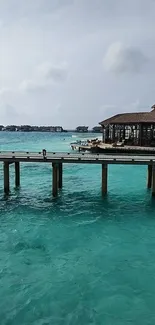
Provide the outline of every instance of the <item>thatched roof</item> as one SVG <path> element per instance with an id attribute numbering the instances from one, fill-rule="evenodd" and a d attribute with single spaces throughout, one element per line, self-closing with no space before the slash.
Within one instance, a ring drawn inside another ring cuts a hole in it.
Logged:
<path id="1" fill-rule="evenodd" d="M 105 120 L 99 123 L 100 125 L 105 126 L 109 124 L 130 124 L 147 123 L 155 123 L 155 104 L 154 106 L 153 104 L 152 109 L 150 112 L 146 112 L 128 113 L 119 114 L 112 116 L 112 117 Z"/>

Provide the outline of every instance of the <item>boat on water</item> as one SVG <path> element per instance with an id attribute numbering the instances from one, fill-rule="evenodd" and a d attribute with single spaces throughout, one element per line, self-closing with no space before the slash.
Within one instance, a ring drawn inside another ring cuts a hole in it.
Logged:
<path id="1" fill-rule="evenodd" d="M 72 150 L 79 150 L 79 147 L 88 146 L 88 141 L 82 140 L 77 140 L 74 142 L 70 143 L 70 146 Z"/>
<path id="2" fill-rule="evenodd" d="M 101 143 L 101 139 L 100 141 L 97 137 L 96 139 L 79 140 L 76 141 L 71 143 L 70 146 L 72 150 L 85 151 L 90 151 L 95 145 L 95 147 Z"/>

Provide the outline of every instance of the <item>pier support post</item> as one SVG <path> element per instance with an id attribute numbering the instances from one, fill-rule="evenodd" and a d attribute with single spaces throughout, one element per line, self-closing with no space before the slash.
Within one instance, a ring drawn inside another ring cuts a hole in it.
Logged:
<path id="1" fill-rule="evenodd" d="M 57 164 L 53 163 L 52 165 L 53 169 L 53 180 L 52 184 L 53 190 L 52 189 L 53 195 L 53 197 L 56 197 L 58 192 L 58 169 Z"/>
<path id="2" fill-rule="evenodd" d="M 9 178 L 9 162 L 4 162 L 4 193 L 8 195 L 10 190 L 10 186 L 8 185 L 10 185 Z"/>
<path id="3" fill-rule="evenodd" d="M 20 186 L 20 163 L 19 162 L 15 162 L 15 186 L 18 187 Z"/>
<path id="4" fill-rule="evenodd" d="M 152 196 L 155 196 L 155 166 L 153 166 L 152 171 Z"/>
<path id="5" fill-rule="evenodd" d="M 63 172 L 62 167 L 62 163 L 59 163 L 58 168 L 58 188 L 61 189 L 62 187 L 62 174 Z"/>
<path id="6" fill-rule="evenodd" d="M 102 164 L 102 194 L 103 196 L 107 194 L 107 180 L 108 172 L 108 168 L 107 164 Z"/>
<path id="7" fill-rule="evenodd" d="M 147 183 L 147 187 L 149 190 L 152 186 L 152 165 L 148 165 L 148 172 Z"/>

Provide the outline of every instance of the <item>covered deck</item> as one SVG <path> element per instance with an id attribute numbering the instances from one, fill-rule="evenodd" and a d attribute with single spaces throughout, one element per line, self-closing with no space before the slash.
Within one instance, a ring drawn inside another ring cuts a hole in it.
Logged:
<path id="1" fill-rule="evenodd" d="M 152 105 L 152 111 L 148 112 L 129 113 L 119 114 L 114 116 L 101 122 L 100 124 L 103 129 L 103 143 L 114 144 L 118 142 L 130 146 L 136 146 L 155 147 L 155 105 Z"/>

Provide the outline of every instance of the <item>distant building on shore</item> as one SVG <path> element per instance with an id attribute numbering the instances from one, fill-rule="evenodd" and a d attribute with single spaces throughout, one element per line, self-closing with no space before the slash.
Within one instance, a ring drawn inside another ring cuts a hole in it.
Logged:
<path id="1" fill-rule="evenodd" d="M 52 126 L 50 130 L 52 132 L 63 132 L 63 130 L 62 126 Z"/>
<path id="2" fill-rule="evenodd" d="M 78 126 L 76 129 L 77 132 L 82 132 L 80 133 L 88 132 L 88 127 L 86 126 Z"/>
<path id="3" fill-rule="evenodd" d="M 99 123 L 102 127 L 103 137 L 103 141 L 106 143 L 111 143 L 122 142 L 126 145 L 135 146 L 151 146 L 155 147 L 155 105 L 153 105 L 150 112 L 142 112 L 130 113 L 118 114 L 107 119 Z"/>
<path id="4" fill-rule="evenodd" d="M 95 126 L 94 128 L 93 126 L 92 132 L 97 133 L 101 133 L 103 129 L 102 126 Z"/>
<path id="5" fill-rule="evenodd" d="M 9 125 L 4 128 L 2 129 L 5 131 L 11 132 L 18 131 L 18 127 L 14 125 Z"/>
<path id="6" fill-rule="evenodd" d="M 17 131 L 22 132 L 63 132 L 63 127 L 61 126 L 37 126 L 23 125 L 19 126 L 13 125 L 9 125 L 5 127 L 1 125 L 0 127 L 0 131 L 4 131 L 13 132 Z"/>

